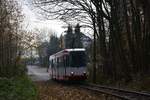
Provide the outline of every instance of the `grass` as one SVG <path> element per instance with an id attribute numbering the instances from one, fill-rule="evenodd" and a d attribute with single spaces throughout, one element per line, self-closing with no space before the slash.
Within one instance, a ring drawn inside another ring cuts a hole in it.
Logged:
<path id="1" fill-rule="evenodd" d="M 11 78 L 13 79 L 1 78 L 0 81 L 0 100 L 36 100 L 37 98 L 37 92 L 36 88 L 30 79 L 26 76 L 20 76 L 22 77 Z"/>

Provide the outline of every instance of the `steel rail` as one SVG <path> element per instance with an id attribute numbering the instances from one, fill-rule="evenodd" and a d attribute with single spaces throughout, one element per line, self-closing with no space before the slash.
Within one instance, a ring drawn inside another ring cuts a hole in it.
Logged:
<path id="1" fill-rule="evenodd" d="M 148 93 L 139 92 L 126 90 L 118 88 L 103 86 L 101 85 L 89 84 L 86 83 L 84 84 L 79 85 L 79 87 L 93 91 L 109 95 L 110 96 L 112 96 L 122 100 L 150 100 L 150 94 Z"/>

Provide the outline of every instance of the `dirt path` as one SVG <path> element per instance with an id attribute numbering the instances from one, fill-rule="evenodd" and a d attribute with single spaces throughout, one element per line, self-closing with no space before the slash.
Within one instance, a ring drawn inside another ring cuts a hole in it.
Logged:
<path id="1" fill-rule="evenodd" d="M 28 65 L 27 67 L 28 71 L 28 74 L 30 78 L 34 81 L 46 81 L 50 79 L 49 73 L 48 73 L 46 68 L 44 68 L 37 66 Z"/>
<path id="2" fill-rule="evenodd" d="M 57 83 L 49 82 L 36 82 L 37 87 L 39 92 L 39 100 L 105 100 L 103 95 L 94 94 L 94 93 L 81 89 L 69 86 L 65 86 Z"/>

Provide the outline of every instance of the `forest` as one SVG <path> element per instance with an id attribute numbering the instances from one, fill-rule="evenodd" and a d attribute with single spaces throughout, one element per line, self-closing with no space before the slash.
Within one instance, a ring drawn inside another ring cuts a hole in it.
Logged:
<path id="1" fill-rule="evenodd" d="M 17 64 L 17 60 L 19 57 L 19 49 L 20 45 L 19 44 L 21 41 L 22 37 L 20 33 L 20 24 L 22 20 L 22 16 L 20 11 L 20 7 L 17 2 L 10 0 L 0 0 L 0 77 L 10 77 L 15 75 L 16 74 L 17 74 L 15 70 L 18 63 Z"/>
<path id="2" fill-rule="evenodd" d="M 45 18 L 50 19 L 59 19 L 69 24 L 74 22 L 81 23 L 81 27 L 90 27 L 93 31 L 93 36 L 92 50 L 90 50 L 90 74 L 91 80 L 95 83 L 103 82 L 105 80 L 106 83 L 117 84 L 122 84 L 120 83 L 126 84 L 130 82 L 133 83 L 143 82 L 145 80 L 149 80 L 150 66 L 149 60 L 150 58 L 150 49 L 149 45 L 150 39 L 150 15 L 149 10 L 150 2 L 147 0 L 58 0 L 44 0 L 42 1 L 38 0 L 34 0 L 32 3 Z"/>
<path id="3" fill-rule="evenodd" d="M 23 49 L 26 49 L 31 46 L 30 45 L 29 38 L 32 36 L 28 34 L 22 29 L 21 24 L 23 20 L 23 15 L 21 11 L 21 6 L 17 0 L 0 0 L 0 100 L 37 100 L 35 99 L 37 95 L 37 94 L 35 86 L 34 86 L 32 81 L 28 78 L 26 74 L 27 70 L 24 64 L 23 65 L 22 57 L 21 57 L 24 51 Z"/>
<path id="4" fill-rule="evenodd" d="M 48 60 L 50 55 L 59 51 L 65 48 L 78 48 L 85 47 L 87 50 L 88 58 L 88 65 L 89 77 L 88 81 L 99 84 L 121 86 L 128 86 L 132 88 L 136 88 L 150 91 L 150 60 L 149 62 L 150 56 L 150 13 L 149 9 L 150 5 L 150 0 L 31 0 L 30 3 L 38 14 L 48 20 L 60 20 L 64 22 L 68 25 L 65 34 L 58 37 L 54 34 L 52 34 L 47 42 L 42 42 L 34 41 L 35 37 L 34 32 L 27 32 L 22 29 L 22 24 L 24 17 L 21 10 L 22 10 L 17 0 L 0 0 L 0 87 L 3 80 L 3 77 L 7 84 L 8 83 L 12 83 L 16 78 L 21 76 L 28 81 L 31 87 L 32 82 L 26 78 L 26 74 L 27 70 L 24 61 L 23 57 L 25 50 L 32 50 L 34 47 L 38 53 L 40 64 L 45 67 L 48 67 L 49 63 Z M 86 36 L 86 33 L 80 31 L 85 27 L 91 30 L 91 37 Z M 91 42 L 86 46 L 84 47 L 84 41 L 81 40 L 85 37 Z M 36 95 L 35 88 L 33 87 L 34 95 Z"/>

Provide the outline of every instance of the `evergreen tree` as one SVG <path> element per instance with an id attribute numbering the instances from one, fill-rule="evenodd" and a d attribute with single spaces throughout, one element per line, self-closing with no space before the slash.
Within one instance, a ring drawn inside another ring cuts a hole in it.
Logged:
<path id="1" fill-rule="evenodd" d="M 74 48 L 74 38 L 72 26 L 69 25 L 68 27 L 67 34 L 65 36 L 65 48 Z"/>
<path id="2" fill-rule="evenodd" d="M 78 23 L 75 28 L 75 36 L 74 34 L 75 40 L 74 47 L 77 48 L 82 48 L 83 46 L 82 41 L 81 37 L 82 39 L 82 34 L 80 30 L 80 25 Z"/>
<path id="3" fill-rule="evenodd" d="M 52 35 L 51 34 L 50 39 L 47 51 L 47 55 L 49 56 L 59 51 L 60 50 L 59 43 L 59 39 L 56 35 Z"/>
<path id="4" fill-rule="evenodd" d="M 50 66 L 49 65 L 49 56 L 54 54 L 58 52 L 59 50 L 60 52 L 59 42 L 59 38 L 54 34 L 50 36 L 50 41 L 48 42 L 44 42 L 38 47 L 39 59 L 41 66 L 46 67 Z"/>

